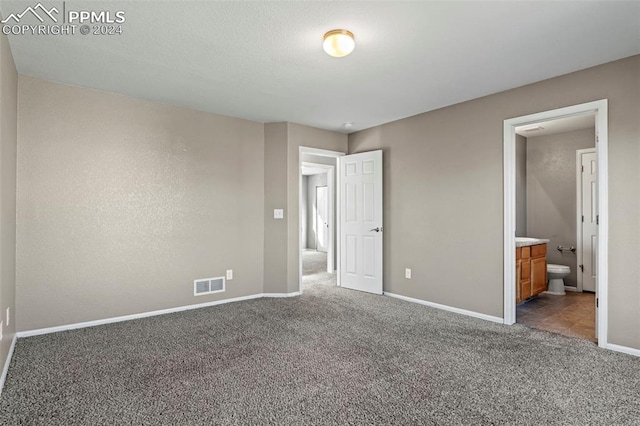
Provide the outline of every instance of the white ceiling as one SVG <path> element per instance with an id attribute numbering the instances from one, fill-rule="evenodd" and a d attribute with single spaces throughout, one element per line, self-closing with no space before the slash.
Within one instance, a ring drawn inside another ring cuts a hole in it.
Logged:
<path id="1" fill-rule="evenodd" d="M 540 136 L 544 136 L 595 127 L 595 114 L 585 114 L 576 116 L 557 119 L 519 127 L 514 131 L 518 134 L 528 138 Z"/>
<path id="2" fill-rule="evenodd" d="M 183 1 L 161 2 L 139 1 L 134 2 L 66 1 L 66 9 L 126 11 L 122 36 L 9 36 L 18 72 L 26 75 L 263 122 L 290 121 L 326 129 L 352 132 L 376 125 L 640 53 L 640 2 L 584 1 L 526 2 L 456 2 L 201 2 Z M 356 48 L 352 55 L 341 59 L 329 57 L 321 49 L 323 33 L 334 28 L 346 28 L 356 35 Z M 4 16 L 37 3 L 33 1 L 1 1 L 0 10 Z M 343 122 L 354 122 L 348 130 L 341 127 Z M 46 1 L 47 6 L 63 2 Z"/>

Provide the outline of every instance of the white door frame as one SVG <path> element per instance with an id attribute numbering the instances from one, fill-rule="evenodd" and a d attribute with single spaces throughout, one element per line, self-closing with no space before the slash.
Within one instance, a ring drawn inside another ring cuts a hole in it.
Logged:
<path id="1" fill-rule="evenodd" d="M 504 120 L 503 135 L 504 149 L 503 153 L 504 235 L 504 274 L 503 278 L 504 290 L 504 314 L 503 318 L 504 324 L 510 325 L 515 323 L 516 317 L 515 288 L 515 223 L 516 219 L 515 196 L 516 165 L 515 152 L 516 143 L 515 128 L 519 126 L 538 123 L 555 119 L 591 113 L 596 113 L 596 144 L 598 175 L 598 210 L 599 218 L 598 233 L 599 251 L 597 261 L 596 294 L 598 299 L 597 332 L 598 346 L 607 348 L 608 298 L 608 167 L 608 101 L 605 99 L 586 103 Z"/>
<path id="2" fill-rule="evenodd" d="M 328 186 L 330 176 L 334 185 L 336 202 L 333 206 L 333 193 L 330 197 L 330 215 L 331 224 L 336 227 L 335 234 L 339 236 L 339 222 L 338 218 L 339 206 L 339 177 L 336 173 L 335 167 L 330 165 L 325 165 L 317 163 L 307 163 L 302 161 L 303 154 L 308 154 L 325 157 L 338 158 L 347 154 L 342 152 L 299 146 L 299 151 L 298 172 L 299 176 L 298 181 L 299 185 L 298 192 L 298 197 L 299 211 L 302 211 L 301 204 L 303 200 L 302 193 L 302 166 L 306 164 L 316 167 L 331 169 L 328 177 Z M 339 270 L 340 248 L 340 243 L 333 244 L 334 238 L 333 228 L 329 238 L 332 242 L 330 245 L 331 253 L 327 252 L 327 266 L 328 272 L 330 261 L 332 270 L 337 270 L 337 286 L 340 286 L 340 274 Z M 298 291 L 302 293 L 302 237 L 299 225 L 298 234 L 299 272 L 298 287 Z M 333 264 L 333 257 L 337 259 L 337 265 Z M 332 250 L 335 245 L 336 252 L 335 257 Z M 299 220 L 301 220 L 301 213 L 299 213 Z"/>
<path id="3" fill-rule="evenodd" d="M 580 264 L 583 264 L 582 259 L 582 212 L 581 210 L 583 193 L 582 182 L 582 174 L 581 170 L 582 164 L 582 154 L 589 153 L 597 153 L 595 147 L 594 148 L 580 149 L 576 151 L 576 257 L 577 261 L 576 264 L 578 269 Z M 576 291 L 583 292 L 583 273 L 577 271 L 577 282 Z"/>

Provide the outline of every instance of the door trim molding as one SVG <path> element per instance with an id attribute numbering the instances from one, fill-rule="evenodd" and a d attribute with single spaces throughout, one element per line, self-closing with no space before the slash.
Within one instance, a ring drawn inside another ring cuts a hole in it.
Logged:
<path id="1" fill-rule="evenodd" d="M 608 105 L 607 98 L 595 101 L 504 120 L 503 129 L 503 219 L 504 226 L 503 241 L 504 252 L 503 297 L 503 322 L 508 325 L 516 323 L 515 287 L 515 148 L 516 144 L 515 127 L 561 118 L 591 113 L 596 114 L 596 144 L 598 175 L 598 212 L 599 216 L 598 237 L 598 249 L 596 286 L 599 303 L 597 330 L 598 345 L 604 348 L 608 346 L 608 215 Z"/>
<path id="2" fill-rule="evenodd" d="M 589 153 L 597 153 L 596 149 L 595 148 L 580 149 L 576 151 L 576 229 L 576 266 L 578 269 L 580 264 L 583 264 L 582 255 L 582 212 L 581 205 L 583 192 L 582 183 L 582 154 Z M 577 282 L 576 291 L 581 292 L 583 291 L 583 274 L 576 270 L 577 278 Z"/>

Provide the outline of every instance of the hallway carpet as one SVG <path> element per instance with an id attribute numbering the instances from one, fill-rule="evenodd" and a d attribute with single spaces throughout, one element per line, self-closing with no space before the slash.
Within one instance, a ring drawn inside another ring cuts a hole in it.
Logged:
<path id="1" fill-rule="evenodd" d="M 178 313 L 34 337 L 19 339 L 0 401 L 0 425 L 146 425 L 309 424 L 534 425 L 637 425 L 640 418 L 640 358 L 599 349 L 593 343 L 520 326 L 505 326 L 389 298 L 328 286 L 310 286 L 299 298 L 257 299 Z"/>
<path id="2" fill-rule="evenodd" d="M 336 285 L 336 273 L 327 273 L 327 253 L 313 250 L 302 250 L 303 273 L 302 282 L 303 290 L 309 286 L 318 285 Z"/>

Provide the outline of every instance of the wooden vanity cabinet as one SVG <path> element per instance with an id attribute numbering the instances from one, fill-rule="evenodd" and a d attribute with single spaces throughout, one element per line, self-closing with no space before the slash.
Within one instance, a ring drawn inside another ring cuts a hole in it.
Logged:
<path id="1" fill-rule="evenodd" d="M 516 303 L 519 303 L 542 292 L 547 290 L 547 273 L 546 250 L 546 244 L 539 244 L 531 246 L 516 247 Z"/>

